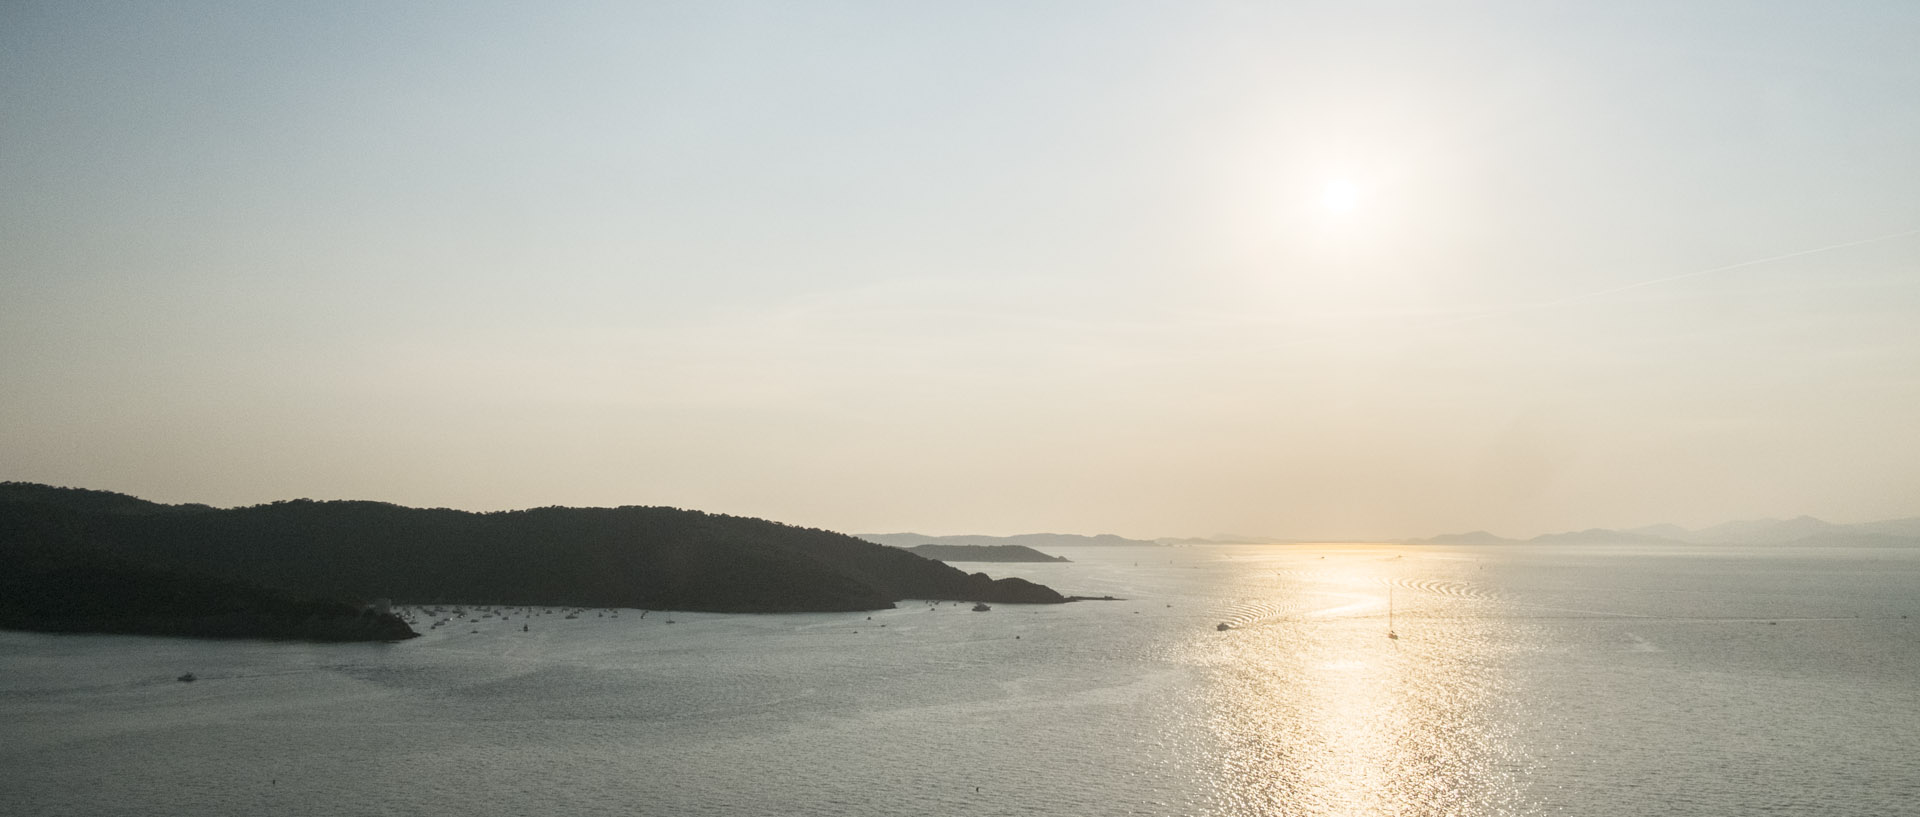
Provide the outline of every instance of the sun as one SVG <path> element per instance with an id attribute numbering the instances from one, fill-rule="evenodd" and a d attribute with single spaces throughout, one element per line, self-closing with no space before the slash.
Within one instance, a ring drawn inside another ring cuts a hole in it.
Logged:
<path id="1" fill-rule="evenodd" d="M 1351 179 L 1334 179 L 1326 182 L 1322 189 L 1319 205 L 1324 213 L 1337 216 L 1352 213 L 1360 207 L 1362 197 L 1360 186 Z"/>

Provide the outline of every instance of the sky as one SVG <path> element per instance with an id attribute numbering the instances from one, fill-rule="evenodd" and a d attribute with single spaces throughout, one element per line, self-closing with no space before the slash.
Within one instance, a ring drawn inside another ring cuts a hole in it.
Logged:
<path id="1" fill-rule="evenodd" d="M 1920 515 L 1920 50 L 1920 6 L 1909 2 L 193 3 L 11 2 L 0 4 L 0 478 L 120 491 L 159 501 L 243 505 L 304 496 L 486 510 L 553 505 L 671 505 L 851 532 L 1395 538 L 1483 528 L 1506 535 L 1807 514 L 1843 523 Z"/>

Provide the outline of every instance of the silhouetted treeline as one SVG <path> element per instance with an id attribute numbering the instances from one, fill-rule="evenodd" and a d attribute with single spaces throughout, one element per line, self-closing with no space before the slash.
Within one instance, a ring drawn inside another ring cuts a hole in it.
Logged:
<path id="1" fill-rule="evenodd" d="M 135 564 L 236 580 L 309 596 L 357 600 L 389 598 L 399 602 L 569 605 L 742 612 L 837 611 L 875 609 L 909 598 L 1053 603 L 1065 600 L 1051 589 L 1018 579 L 993 580 L 908 553 L 832 532 L 665 507 L 549 508 L 489 513 L 410 508 L 378 502 L 292 500 L 226 511 L 123 501 L 107 503 L 86 491 L 87 508 L 74 508 L 57 489 L 11 483 L 0 494 L 0 516 L 56 505 L 73 536 Z"/>
<path id="2" fill-rule="evenodd" d="M 118 493 L 98 490 L 51 486 L 35 483 L 7 481 L 0 483 L 0 502 L 26 502 L 48 504 L 89 512 L 125 514 L 186 513 L 214 510 L 211 506 L 200 504 L 166 505 Z"/>

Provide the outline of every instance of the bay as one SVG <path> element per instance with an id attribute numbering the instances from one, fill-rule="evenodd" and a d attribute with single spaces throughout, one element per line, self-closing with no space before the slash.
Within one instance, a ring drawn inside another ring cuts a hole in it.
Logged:
<path id="1" fill-rule="evenodd" d="M 403 644 L 333 645 L 0 633 L 0 812 L 11 814 L 1013 815 L 1903 814 L 1920 798 L 1920 627 L 1920 549 L 1871 549 L 1275 545 L 1061 549 L 1071 564 L 958 565 L 1115 600 L 1044 606 L 907 603 L 877 613 L 758 616 L 690 613 L 538 610 L 468 616 Z"/>

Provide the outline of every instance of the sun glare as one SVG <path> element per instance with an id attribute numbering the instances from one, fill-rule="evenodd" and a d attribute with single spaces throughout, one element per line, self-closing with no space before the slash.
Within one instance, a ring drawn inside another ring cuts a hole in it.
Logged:
<path id="1" fill-rule="evenodd" d="M 1337 215 L 1349 213 L 1357 209 L 1360 203 L 1360 189 L 1354 182 L 1344 179 L 1337 179 L 1326 182 L 1321 195 L 1321 207 L 1327 213 Z"/>

